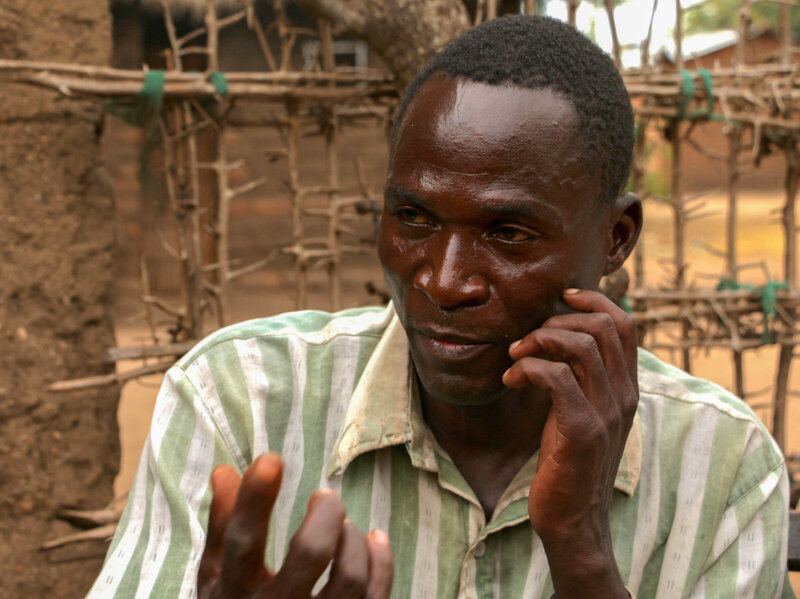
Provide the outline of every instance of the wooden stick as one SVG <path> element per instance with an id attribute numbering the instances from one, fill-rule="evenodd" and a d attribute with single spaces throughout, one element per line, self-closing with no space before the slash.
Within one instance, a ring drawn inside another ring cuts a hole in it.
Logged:
<path id="1" fill-rule="evenodd" d="M 620 69 L 622 65 L 621 60 L 621 52 L 614 15 L 614 7 L 613 0 L 604 0 L 605 9 L 608 17 L 610 30 L 612 39 L 612 50 L 615 64 Z"/>
<path id="2" fill-rule="evenodd" d="M 187 293 L 194 296 L 191 302 L 192 312 L 188 314 L 189 318 L 187 335 L 191 338 L 203 338 L 203 303 L 204 293 L 202 268 L 203 258 L 201 239 L 200 207 L 200 191 L 197 140 L 195 136 L 191 134 L 186 141 L 189 160 L 188 171 L 190 196 L 183 203 L 183 209 L 189 215 L 184 220 L 189 229 L 189 234 L 191 253 L 190 262 L 191 268 Z M 194 119 L 192 109 L 188 102 L 184 101 L 180 104 L 183 111 L 183 119 L 187 126 L 191 127 Z"/>
<path id="3" fill-rule="evenodd" d="M 219 26 L 217 19 L 215 0 L 206 0 L 206 10 L 205 21 L 207 33 L 207 43 L 206 47 L 207 57 L 207 67 L 206 72 L 211 73 L 219 70 L 218 52 Z M 240 18 L 244 18 L 246 12 L 242 12 Z"/>
<path id="4" fill-rule="evenodd" d="M 106 361 L 111 362 L 168 356 L 181 356 L 188 352 L 199 341 L 195 340 L 185 342 L 157 345 L 149 345 L 133 346 L 109 348 L 106 352 Z"/>
<path id="5" fill-rule="evenodd" d="M 323 114 L 324 121 L 324 138 L 326 150 L 326 160 L 327 182 L 331 191 L 327 196 L 328 207 L 330 212 L 328 223 L 328 246 L 333 252 L 328 267 L 331 309 L 337 312 L 342 306 L 342 295 L 340 271 L 341 262 L 339 213 L 336 194 L 335 190 L 339 188 L 338 134 L 338 119 L 334 107 L 326 109 Z M 330 71 L 335 67 L 333 48 L 333 39 L 330 23 L 325 20 L 319 20 L 319 26 L 320 44 L 323 70 Z"/>
<path id="6" fill-rule="evenodd" d="M 486 21 L 491 20 L 497 18 L 497 0 L 487 0 L 486 5 Z"/>
<path id="7" fill-rule="evenodd" d="M 782 221 L 785 247 L 784 256 L 784 276 L 791 289 L 795 289 L 797 281 L 797 229 L 795 211 L 796 198 L 800 181 L 800 154 L 797 147 L 797 141 L 791 137 L 787 137 L 783 148 L 786 161 L 785 192 L 786 196 L 782 213 Z"/>
<path id="8" fill-rule="evenodd" d="M 645 166 L 647 147 L 646 143 L 647 141 L 646 134 L 649 117 L 641 117 L 638 123 L 638 127 L 635 132 L 636 136 L 635 139 L 632 163 L 633 190 L 640 198 L 644 198 L 645 192 Z M 635 248 L 633 257 L 634 263 L 634 287 L 637 289 L 644 289 L 646 284 L 645 263 L 645 252 L 644 243 L 642 240 Z"/>
<path id="9" fill-rule="evenodd" d="M 110 523 L 103 526 L 57 538 L 43 543 L 40 548 L 42 550 L 50 550 L 68 544 L 85 541 L 94 540 L 107 540 L 114 536 L 117 527 L 117 523 Z"/>
<path id="10" fill-rule="evenodd" d="M 794 352 L 794 343 L 788 344 L 781 344 L 779 353 L 775 387 L 775 393 L 773 411 L 773 422 L 772 433 L 776 442 L 781 449 L 785 448 L 786 438 L 786 431 L 785 427 L 787 394 L 789 386 L 789 380 L 791 372 L 791 364 Z"/>
<path id="11" fill-rule="evenodd" d="M 48 386 L 48 390 L 54 392 L 65 392 L 123 383 L 134 378 L 165 372 L 174 364 L 174 360 L 170 359 L 159 362 L 120 373 L 112 373 L 76 379 L 60 381 L 53 383 Z"/>
<path id="12" fill-rule="evenodd" d="M 372 84 L 368 82 L 362 86 L 328 88 L 308 87 L 299 87 L 295 85 L 262 83 L 240 83 L 234 82 L 228 84 L 228 98 L 232 99 L 246 97 L 255 99 L 294 100 L 325 102 L 339 102 L 367 98 L 378 98 L 384 96 L 397 96 L 397 90 L 391 84 Z M 28 84 L 54 90 L 68 97 L 75 95 L 90 96 L 101 98 L 134 98 L 141 89 L 142 84 L 137 81 L 95 81 L 87 79 L 53 75 L 43 72 L 35 76 L 23 75 L 12 78 L 14 82 Z M 166 81 L 164 88 L 164 98 L 217 97 L 217 88 L 205 79 Z"/>

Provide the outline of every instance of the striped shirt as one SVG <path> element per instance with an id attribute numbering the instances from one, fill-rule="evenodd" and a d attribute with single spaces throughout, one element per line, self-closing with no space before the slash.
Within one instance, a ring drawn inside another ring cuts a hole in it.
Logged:
<path id="1" fill-rule="evenodd" d="M 203 550 L 211 493 L 208 479 L 215 465 L 226 463 L 242 471 L 261 452 L 278 451 L 284 459 L 283 484 L 273 512 L 265 559 L 270 568 L 279 569 L 292 535 L 304 517 L 308 496 L 319 487 L 333 488 L 343 499 L 350 519 L 364 531 L 378 527 L 388 532 L 395 558 L 394 599 L 549 598 L 554 593 L 545 552 L 527 517 L 527 494 L 538 463 L 535 454 L 510 483 L 488 523 L 477 498 L 425 424 L 410 369 L 407 339 L 391 307 L 357 309 L 336 314 L 301 312 L 247 322 L 216 332 L 179 361 L 166 375 L 127 506 L 90 598 L 196 597 L 196 571 Z M 616 480 L 610 516 L 616 560 L 625 583 L 638 598 L 698 598 L 794 597 L 786 577 L 788 482 L 783 456 L 759 420 L 744 403 L 716 385 L 691 377 L 641 350 L 639 361 L 640 402 Z"/>

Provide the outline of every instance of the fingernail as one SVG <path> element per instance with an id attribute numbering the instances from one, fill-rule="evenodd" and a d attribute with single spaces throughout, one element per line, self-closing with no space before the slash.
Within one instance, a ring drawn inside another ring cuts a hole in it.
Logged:
<path id="1" fill-rule="evenodd" d="M 380 544 L 387 545 L 389 544 L 389 538 L 387 533 L 381 529 L 375 529 L 371 531 L 371 536 L 373 541 Z"/>
<path id="2" fill-rule="evenodd" d="M 578 293 L 582 290 L 575 288 L 568 288 L 564 290 L 563 294 L 566 295 L 573 295 Z"/>
<path id="3" fill-rule="evenodd" d="M 508 376 L 511 369 L 510 368 L 506 370 L 502 376 L 503 380 L 504 379 Z"/>
<path id="4" fill-rule="evenodd" d="M 521 342 L 523 340 L 517 340 L 510 345 L 510 349 L 512 350 L 516 348 Z"/>

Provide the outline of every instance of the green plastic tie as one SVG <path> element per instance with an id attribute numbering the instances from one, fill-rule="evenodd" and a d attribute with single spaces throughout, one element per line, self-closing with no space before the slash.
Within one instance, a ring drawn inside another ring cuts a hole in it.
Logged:
<path id="1" fill-rule="evenodd" d="M 227 95 L 229 90 L 227 81 L 225 76 L 223 72 L 219 71 L 213 71 L 208 77 L 209 82 L 211 82 L 215 87 L 219 96 L 223 97 Z"/>
<path id="2" fill-rule="evenodd" d="M 697 72 L 701 78 L 706 92 L 706 106 L 687 113 L 696 89 L 691 72 L 687 70 L 681 70 L 682 86 L 682 94 L 678 109 L 677 120 L 692 120 L 703 117 L 716 121 L 725 122 L 725 118 L 714 111 L 714 105 L 715 99 L 711 72 L 707 69 L 698 69 Z"/>
<path id="3" fill-rule="evenodd" d="M 147 103 L 159 110 L 163 104 L 165 80 L 165 70 L 149 70 L 144 75 L 144 83 L 142 89 L 137 93 L 137 97 L 146 100 Z"/>
<path id="4" fill-rule="evenodd" d="M 707 98 L 706 99 L 706 109 L 704 112 L 705 115 L 711 117 L 714 113 L 714 100 L 713 83 L 710 71 L 707 69 L 698 69 L 698 73 L 703 80 Z"/>
<path id="5" fill-rule="evenodd" d="M 717 286 L 717 290 L 738 290 L 743 289 L 749 291 L 755 291 L 760 295 L 761 309 L 764 316 L 764 322 L 765 328 L 761 340 L 761 344 L 769 344 L 774 342 L 771 330 L 771 323 L 777 313 L 777 290 L 789 290 L 788 281 L 768 281 L 765 285 L 758 287 L 747 284 L 743 284 L 727 279 L 722 279 Z"/>
<path id="6" fill-rule="evenodd" d="M 695 92 L 695 85 L 690 71 L 686 70 L 681 70 L 682 86 L 682 94 L 678 109 L 677 119 L 682 120 L 686 118 L 686 112 L 689 105 L 690 104 Z"/>
<path id="7" fill-rule="evenodd" d="M 633 314 L 633 309 L 630 300 L 627 295 L 623 295 L 620 301 L 620 305 L 625 312 L 629 314 Z"/>

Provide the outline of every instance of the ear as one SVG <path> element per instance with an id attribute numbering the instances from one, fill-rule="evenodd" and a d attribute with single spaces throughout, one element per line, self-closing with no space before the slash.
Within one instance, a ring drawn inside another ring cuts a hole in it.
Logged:
<path id="1" fill-rule="evenodd" d="M 643 218 L 642 203 L 638 196 L 632 193 L 625 193 L 613 200 L 608 213 L 611 242 L 603 275 L 608 275 L 619 269 L 632 251 L 637 241 L 642 228 Z"/>

